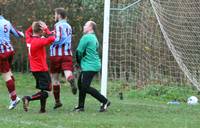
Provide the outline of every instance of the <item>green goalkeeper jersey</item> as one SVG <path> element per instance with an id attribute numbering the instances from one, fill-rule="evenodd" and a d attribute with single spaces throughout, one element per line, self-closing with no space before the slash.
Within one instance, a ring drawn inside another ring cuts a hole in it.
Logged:
<path id="1" fill-rule="evenodd" d="M 82 72 L 83 71 L 99 71 L 101 68 L 101 64 L 98 51 L 99 47 L 99 43 L 95 34 L 96 33 L 90 33 L 92 34 L 87 34 L 83 35 L 80 41 L 77 49 L 76 50 L 76 54 L 77 60 L 80 64 Z"/>

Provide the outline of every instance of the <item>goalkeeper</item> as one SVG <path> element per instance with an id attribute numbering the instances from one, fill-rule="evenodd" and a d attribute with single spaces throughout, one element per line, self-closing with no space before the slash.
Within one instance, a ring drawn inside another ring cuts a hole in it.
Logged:
<path id="1" fill-rule="evenodd" d="M 95 98 L 100 102 L 101 102 L 101 106 L 99 111 L 102 112 L 106 111 L 108 106 L 110 105 L 110 101 L 109 101 L 94 88 L 90 86 L 93 78 L 100 70 L 101 69 L 101 65 L 98 51 L 99 45 L 99 43 L 96 37 L 95 32 L 96 27 L 96 23 L 92 21 L 88 21 L 85 25 L 83 29 L 84 29 L 84 34 L 81 39 L 77 48 L 76 53 L 77 62 L 80 66 L 81 68 L 81 72 L 78 81 L 79 95 L 78 106 L 74 108 L 74 111 L 79 112 L 84 111 L 85 100 L 86 96 L 87 93 L 94 97 Z"/>

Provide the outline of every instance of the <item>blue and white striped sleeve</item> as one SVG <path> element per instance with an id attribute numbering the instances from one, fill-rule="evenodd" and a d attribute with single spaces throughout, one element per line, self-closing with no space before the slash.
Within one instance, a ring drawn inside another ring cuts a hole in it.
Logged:
<path id="1" fill-rule="evenodd" d="M 57 25 L 55 25 L 56 39 L 55 38 L 54 44 L 59 44 L 60 42 L 59 41 L 61 40 L 62 34 L 62 30 L 61 26 Z"/>
<path id="2" fill-rule="evenodd" d="M 13 26 L 10 22 L 10 33 L 14 35 L 15 37 L 19 38 L 20 37 L 24 37 L 24 33 L 19 31 L 13 27 Z"/>

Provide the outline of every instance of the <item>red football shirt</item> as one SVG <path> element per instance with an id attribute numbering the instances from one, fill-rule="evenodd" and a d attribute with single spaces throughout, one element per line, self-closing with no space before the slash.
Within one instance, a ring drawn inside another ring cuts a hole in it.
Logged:
<path id="1" fill-rule="evenodd" d="M 26 31 L 25 36 L 26 34 L 26 42 L 28 49 L 28 56 L 30 63 L 30 68 L 32 72 L 44 71 L 48 71 L 48 66 L 46 60 L 46 50 L 45 46 L 49 45 L 54 42 L 55 38 L 55 36 L 49 36 L 48 38 L 44 38 L 32 36 L 32 27 L 29 27 Z M 49 31 L 50 30 L 46 29 L 46 33 L 49 33 Z"/>

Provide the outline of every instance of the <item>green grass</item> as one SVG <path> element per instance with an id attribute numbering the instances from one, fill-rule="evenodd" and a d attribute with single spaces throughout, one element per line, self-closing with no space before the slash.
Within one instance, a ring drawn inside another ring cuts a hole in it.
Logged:
<path id="1" fill-rule="evenodd" d="M 52 110 L 54 103 L 52 94 L 50 97 L 47 104 L 47 114 L 39 114 L 39 102 L 31 102 L 29 112 L 24 112 L 22 108 L 22 104 L 20 103 L 15 110 L 10 111 L 6 109 L 9 103 L 7 91 L 4 82 L 0 78 L 0 128 L 199 128 L 200 124 L 200 106 L 189 106 L 182 102 L 181 105 L 167 105 L 165 100 L 153 98 L 151 95 L 149 99 L 146 92 L 145 97 L 140 97 L 141 95 L 144 96 L 144 91 L 132 91 L 125 92 L 124 100 L 119 100 L 116 92 L 112 92 L 112 90 L 117 83 L 110 82 L 109 92 L 109 97 L 112 102 L 112 104 L 108 111 L 104 113 L 96 112 L 99 108 L 99 103 L 94 99 L 90 96 L 87 96 L 86 105 L 86 111 L 83 113 L 75 113 L 71 111 L 77 103 L 77 96 L 73 96 L 69 90 L 68 86 L 62 86 L 62 101 L 64 105 L 61 109 L 56 110 Z M 29 95 L 36 92 L 35 86 L 35 82 L 33 78 L 30 74 L 16 74 L 16 83 L 17 91 L 20 97 L 24 95 Z"/>

